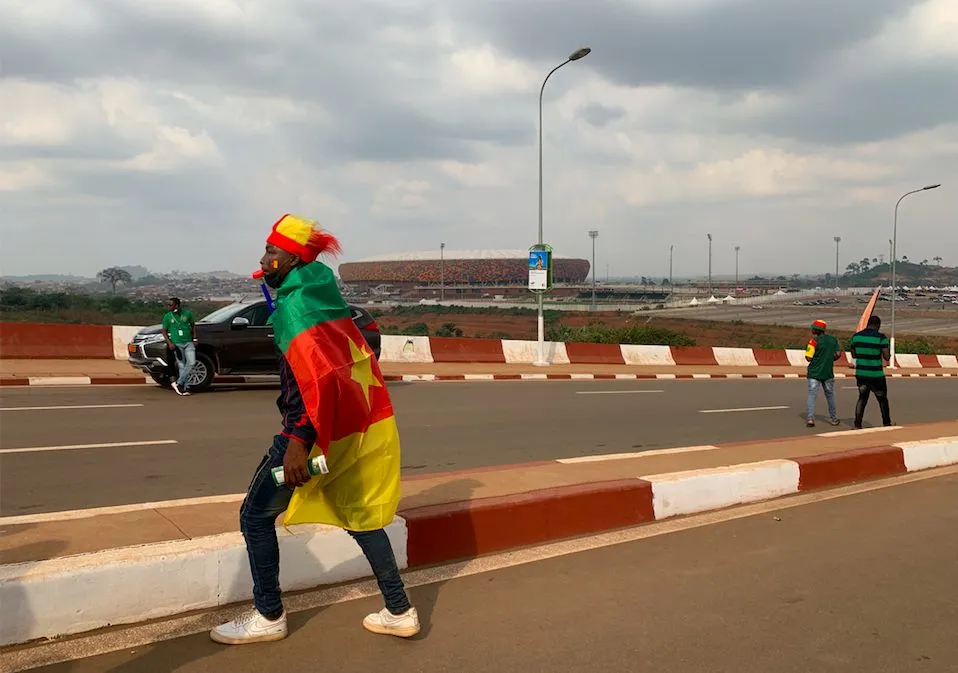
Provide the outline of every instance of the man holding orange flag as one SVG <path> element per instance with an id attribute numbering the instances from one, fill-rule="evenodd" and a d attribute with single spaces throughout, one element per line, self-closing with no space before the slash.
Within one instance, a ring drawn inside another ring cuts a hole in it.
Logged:
<path id="1" fill-rule="evenodd" d="M 288 634 L 279 581 L 279 549 L 274 520 L 285 511 L 284 525 L 307 523 L 332 525 L 345 529 L 359 544 L 375 575 L 387 607 L 364 618 L 363 626 L 371 632 L 410 638 L 421 630 L 416 609 L 410 605 L 385 528 L 393 519 L 400 499 L 400 445 L 396 421 L 381 371 L 341 295 L 331 269 L 316 258 L 323 253 L 340 253 L 339 241 L 309 220 L 287 213 L 274 224 L 260 264 L 264 282 L 276 290 L 275 309 L 270 318 L 279 352 L 281 394 L 277 402 L 284 424 L 255 472 L 240 512 L 240 522 L 248 552 L 253 582 L 254 609 L 211 631 L 212 640 L 230 645 L 279 640 Z M 275 485 L 273 470 L 282 467 L 283 485 Z M 320 465 L 311 475 L 310 465 Z"/>

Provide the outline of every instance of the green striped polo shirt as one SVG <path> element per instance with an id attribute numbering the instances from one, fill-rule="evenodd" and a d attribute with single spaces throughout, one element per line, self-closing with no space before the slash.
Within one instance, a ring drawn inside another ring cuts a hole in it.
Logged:
<path id="1" fill-rule="evenodd" d="M 890 342 L 886 335 L 874 329 L 865 329 L 853 335 L 851 342 L 851 353 L 856 362 L 856 378 L 884 378 L 885 374 L 882 356 L 882 350 L 890 347 Z"/>

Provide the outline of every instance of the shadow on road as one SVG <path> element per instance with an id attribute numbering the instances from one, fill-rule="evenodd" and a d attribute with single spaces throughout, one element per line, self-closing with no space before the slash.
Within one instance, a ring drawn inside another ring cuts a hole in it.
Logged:
<path id="1" fill-rule="evenodd" d="M 39 597 L 30 595 L 22 581 L 0 583 L 0 615 L 4 639 L 11 636 L 20 641 L 35 637 L 32 631 L 37 625 L 42 614 L 42 605 L 37 604 Z M 16 545 L 16 537 L 28 538 L 28 532 L 37 526 L 31 523 L 0 528 L 0 535 L 4 540 L 6 548 L 0 560 L 4 564 L 16 565 L 18 573 L 21 577 L 29 574 L 44 560 L 54 558 L 67 547 L 67 543 L 61 540 L 47 540 Z M 46 596 L 46 600 L 51 600 L 53 596 Z M 12 540 L 14 546 L 8 546 Z"/>
<path id="2" fill-rule="evenodd" d="M 481 483 L 471 478 L 463 478 L 441 484 L 416 494 L 415 498 L 410 498 L 411 504 L 419 502 L 439 502 L 448 504 L 430 506 L 408 510 L 409 543 L 408 548 L 413 550 L 411 561 L 415 562 L 418 546 L 422 545 L 425 550 L 440 545 L 451 547 L 455 553 L 455 559 L 444 559 L 443 563 L 465 560 L 477 557 L 479 550 L 479 544 L 471 516 L 453 516 L 454 532 L 450 531 L 451 536 L 442 537 L 431 530 L 421 530 L 416 523 L 417 509 L 422 512 L 428 508 L 434 511 L 443 508 L 450 512 L 461 511 L 462 504 L 471 501 L 476 488 Z M 432 628 L 432 618 L 443 587 L 447 581 L 437 581 L 408 589 L 410 600 L 417 609 L 420 618 L 422 629 L 415 639 L 427 638 Z"/>

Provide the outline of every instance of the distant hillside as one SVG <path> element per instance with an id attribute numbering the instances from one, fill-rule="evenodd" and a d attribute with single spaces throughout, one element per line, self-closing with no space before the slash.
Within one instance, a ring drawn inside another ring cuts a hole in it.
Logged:
<path id="1" fill-rule="evenodd" d="M 82 284 L 94 282 L 94 279 L 74 275 L 52 274 L 36 274 L 32 275 L 17 276 L 7 275 L 0 277 L 0 280 L 12 283 L 19 283 L 23 284 L 36 283 L 59 283 Z"/>
<path id="2" fill-rule="evenodd" d="M 941 287 L 958 285 L 958 267 L 937 266 L 926 261 L 916 263 L 903 259 L 897 263 L 895 268 L 896 282 L 900 285 L 929 285 Z M 850 264 L 843 281 L 868 285 L 889 284 L 891 266 L 888 262 L 883 263 L 863 265 L 868 260 L 862 260 L 862 262 Z"/>

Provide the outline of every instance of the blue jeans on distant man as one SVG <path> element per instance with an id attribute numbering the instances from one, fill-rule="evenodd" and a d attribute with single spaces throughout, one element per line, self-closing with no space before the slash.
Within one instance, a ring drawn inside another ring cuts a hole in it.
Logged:
<path id="1" fill-rule="evenodd" d="M 177 384 L 180 390 L 186 390 L 188 385 L 189 375 L 196 362 L 196 351 L 194 342 L 189 342 L 184 344 L 174 344 L 176 348 L 176 356 L 179 373 Z"/>
<path id="2" fill-rule="evenodd" d="M 815 417 L 814 413 L 819 390 L 823 389 L 827 403 L 829 415 L 829 419 L 833 421 L 837 421 L 837 411 L 834 392 L 834 379 L 822 381 L 814 379 L 808 379 L 807 418 L 808 421 L 813 421 Z"/>

